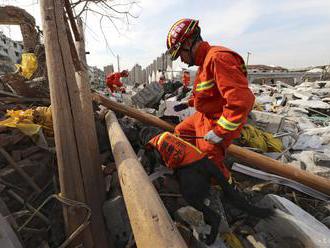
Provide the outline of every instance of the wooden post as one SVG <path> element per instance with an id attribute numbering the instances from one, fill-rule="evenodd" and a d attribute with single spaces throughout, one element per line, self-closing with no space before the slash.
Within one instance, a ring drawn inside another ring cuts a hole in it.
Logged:
<path id="1" fill-rule="evenodd" d="M 113 154 L 117 167 L 118 175 L 126 206 L 132 228 L 137 246 L 142 248 L 146 247 L 165 248 L 165 247 L 182 248 L 187 247 L 176 227 L 172 221 L 158 194 L 137 158 L 130 144 L 122 130 L 113 112 L 109 111 L 106 116 L 107 128 Z"/>
<path id="2" fill-rule="evenodd" d="M 93 163 L 89 147 L 89 142 L 88 138 L 85 134 L 87 129 L 84 119 L 84 115 L 81 104 L 79 89 L 76 82 L 74 68 L 72 59 L 70 55 L 70 49 L 64 21 L 64 8 L 63 1 L 55 0 L 44 0 L 40 2 L 47 65 L 50 90 L 57 157 L 59 172 L 61 192 L 64 197 L 78 201 L 85 202 L 91 209 L 92 213 L 91 224 L 75 239 L 74 244 L 83 243 L 83 247 L 107 247 L 103 222 L 102 210 L 102 203 L 100 199 L 98 178 L 95 173 L 97 168 Z M 86 211 L 70 208 L 64 208 L 64 212 L 67 234 L 71 234 L 82 222 Z"/>
<path id="3" fill-rule="evenodd" d="M 233 144 L 228 147 L 228 154 L 237 158 L 241 161 L 250 165 L 258 168 L 264 171 L 278 175 L 286 178 L 291 179 L 324 193 L 330 196 L 330 180 L 326 178 L 319 176 L 313 174 L 309 172 L 301 170 L 273 159 L 238 146 Z M 110 100 L 95 93 L 93 93 L 93 99 L 99 102 L 103 105 L 113 110 L 113 111 L 117 111 L 128 116 L 136 119 L 144 123 L 162 128 L 162 129 L 170 131 L 174 131 L 175 126 L 168 123 L 150 114 L 142 112 L 138 110 L 133 108 Z"/>
<path id="4" fill-rule="evenodd" d="M 87 126 L 86 134 L 88 137 L 90 152 L 92 157 L 93 163 L 96 167 L 95 171 L 98 172 L 98 181 L 100 184 L 100 190 L 99 194 L 103 202 L 105 199 L 105 184 L 104 179 L 101 168 L 99 150 L 93 110 L 92 103 L 92 99 L 90 93 L 90 87 L 88 71 L 88 67 L 86 59 L 85 44 L 85 38 L 83 28 L 83 24 L 81 18 L 77 18 L 77 23 L 79 34 L 80 40 L 75 43 L 78 54 L 79 59 L 81 63 L 81 71 L 76 72 L 76 79 L 80 94 L 81 105 L 85 118 L 85 122 Z"/>

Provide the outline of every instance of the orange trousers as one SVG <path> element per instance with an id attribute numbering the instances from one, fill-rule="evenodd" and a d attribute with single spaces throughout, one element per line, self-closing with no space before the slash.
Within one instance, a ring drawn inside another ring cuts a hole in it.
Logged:
<path id="1" fill-rule="evenodd" d="M 199 136 L 204 136 L 217 125 L 216 121 L 220 118 L 218 117 L 214 120 L 205 116 L 205 114 L 197 112 L 191 116 L 187 118 L 175 127 L 175 133 L 180 135 Z M 226 178 L 229 179 L 230 173 L 227 167 L 223 163 L 225 156 L 226 150 L 231 143 L 232 143 L 232 139 L 227 137 L 227 138 L 223 140 L 220 144 L 212 144 L 208 142 L 203 139 L 189 139 L 185 138 L 185 140 L 196 146 L 198 148 L 203 152 L 205 152 L 208 156 L 208 158 L 215 162 L 218 167 Z"/>

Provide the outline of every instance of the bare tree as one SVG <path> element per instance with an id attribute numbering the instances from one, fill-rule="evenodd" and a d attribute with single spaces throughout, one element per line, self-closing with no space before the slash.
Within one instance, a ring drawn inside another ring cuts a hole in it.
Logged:
<path id="1" fill-rule="evenodd" d="M 107 47 L 111 52 L 115 56 L 116 56 L 110 47 L 106 36 L 104 32 L 103 27 L 107 22 L 112 24 L 119 34 L 122 34 L 116 23 L 121 22 L 129 26 L 130 24 L 130 20 L 133 19 L 138 18 L 138 14 L 134 13 L 134 10 L 141 9 L 138 1 L 134 0 L 71 0 L 71 6 L 75 13 L 76 18 L 80 17 L 84 15 L 85 23 L 88 17 L 88 14 L 92 14 L 99 18 L 99 25 L 104 39 Z"/>

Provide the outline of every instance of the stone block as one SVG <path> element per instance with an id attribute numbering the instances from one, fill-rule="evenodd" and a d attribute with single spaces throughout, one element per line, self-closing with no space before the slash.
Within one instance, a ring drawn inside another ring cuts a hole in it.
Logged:
<path id="1" fill-rule="evenodd" d="M 113 241 L 116 248 L 126 247 L 125 246 L 128 242 L 132 234 L 132 232 L 128 216 L 123 197 L 118 195 L 116 198 L 110 199 L 104 203 L 103 208 L 103 213 L 105 217 L 106 221 L 107 228 L 110 235 L 111 240 Z"/>
<path id="2" fill-rule="evenodd" d="M 15 233 L 12 228 L 3 216 L 0 213 L 0 247 L 7 248 L 23 248 L 23 247 Z"/>
<path id="3" fill-rule="evenodd" d="M 284 120 L 283 116 L 276 114 L 265 112 L 254 110 L 249 114 L 249 117 L 256 126 L 262 130 L 265 131 L 272 133 L 276 133 L 279 132 L 284 122 Z"/>

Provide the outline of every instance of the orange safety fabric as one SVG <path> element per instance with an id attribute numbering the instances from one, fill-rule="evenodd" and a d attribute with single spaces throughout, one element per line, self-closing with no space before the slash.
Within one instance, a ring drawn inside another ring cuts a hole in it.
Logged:
<path id="1" fill-rule="evenodd" d="M 156 149 L 157 149 L 161 156 L 164 162 L 167 167 L 172 169 L 179 168 L 192 163 L 206 157 L 206 154 L 202 152 L 196 147 L 190 143 L 168 132 L 164 132 L 156 136 L 147 143 Z"/>
<path id="2" fill-rule="evenodd" d="M 184 72 L 182 76 L 182 81 L 184 86 L 188 87 L 190 83 L 190 73 L 188 72 Z"/>
<path id="3" fill-rule="evenodd" d="M 229 176 L 229 172 L 222 162 L 227 148 L 234 138 L 239 137 L 241 129 L 247 119 L 247 117 L 253 106 L 255 97 L 248 87 L 247 73 L 245 67 L 244 61 L 239 54 L 227 48 L 220 46 L 211 46 L 206 42 L 202 42 L 196 51 L 195 62 L 199 67 L 196 76 L 193 88 L 193 96 L 188 102 L 190 106 L 194 106 L 197 111 L 195 114 L 186 119 L 176 127 L 175 132 L 181 134 L 196 136 L 202 136 L 206 135 L 208 131 L 213 130 L 216 134 L 224 139 L 219 145 L 212 144 L 201 139 L 194 141 L 197 147 L 202 151 L 207 153 L 210 159 L 214 161 L 223 172 L 225 176 Z"/>
<path id="4" fill-rule="evenodd" d="M 117 72 L 107 76 L 106 81 L 107 86 L 110 88 L 111 92 L 120 91 L 123 85 L 120 81 L 120 79 L 122 76 L 121 72 Z"/>

